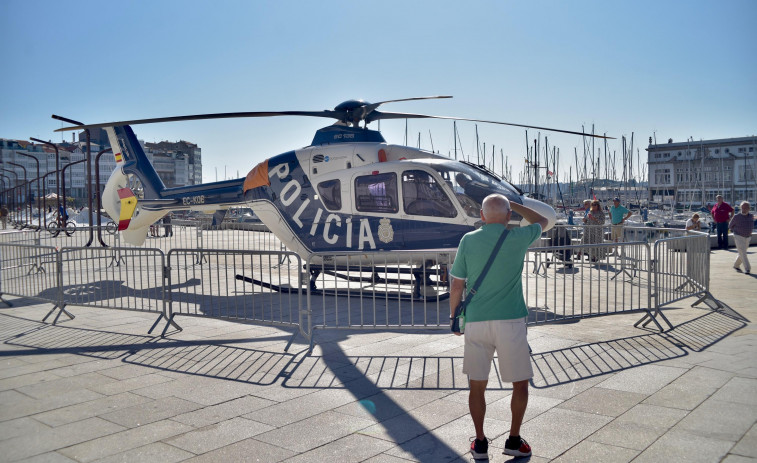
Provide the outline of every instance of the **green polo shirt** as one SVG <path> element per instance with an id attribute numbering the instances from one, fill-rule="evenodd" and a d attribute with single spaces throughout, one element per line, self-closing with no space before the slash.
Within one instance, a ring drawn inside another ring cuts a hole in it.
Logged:
<path id="1" fill-rule="evenodd" d="M 621 205 L 617 207 L 613 206 L 610 206 L 611 223 L 615 225 L 620 224 L 620 223 L 629 211 L 628 209 Z"/>
<path id="2" fill-rule="evenodd" d="M 542 231 L 540 224 L 534 224 L 510 230 L 496 258 L 466 311 L 466 321 L 506 320 L 526 317 L 528 313 L 522 290 L 522 272 L 527 248 L 541 235 Z M 475 284 L 505 227 L 500 224 L 485 224 L 482 228 L 466 234 L 461 241 L 450 273 L 453 277 L 466 280 L 468 289 Z"/>

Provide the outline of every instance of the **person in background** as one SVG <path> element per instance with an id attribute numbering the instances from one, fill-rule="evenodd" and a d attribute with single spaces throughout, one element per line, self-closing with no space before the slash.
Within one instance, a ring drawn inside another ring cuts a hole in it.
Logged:
<path id="1" fill-rule="evenodd" d="M 586 225 L 582 239 L 582 244 L 598 244 L 604 242 L 604 233 L 605 215 L 598 200 L 591 201 L 591 210 L 583 220 Z M 591 262 L 596 262 L 602 259 L 606 256 L 607 250 L 605 247 L 593 247 L 584 250 L 584 253 L 589 256 Z"/>
<path id="2" fill-rule="evenodd" d="M 163 217 L 163 222 L 165 234 L 166 237 L 173 236 L 172 227 L 172 213 L 170 212 Z"/>
<path id="3" fill-rule="evenodd" d="M 4 204 L 0 206 L 0 220 L 2 223 L 2 228 L 5 229 L 7 228 L 7 223 L 9 212 L 8 208 L 4 205 Z"/>
<path id="4" fill-rule="evenodd" d="M 699 231 L 701 230 L 701 224 L 700 217 L 698 213 L 694 213 L 691 218 L 687 220 L 685 229 L 688 231 L 690 230 Z"/>
<path id="5" fill-rule="evenodd" d="M 738 254 L 733 266 L 737 271 L 741 271 L 739 267 L 743 264 L 745 274 L 751 274 L 751 267 L 747 253 L 754 227 L 754 215 L 750 213 L 750 203 L 744 200 L 740 206 L 740 213 L 734 215 L 729 224 L 729 228 L 732 230 Z"/>
<path id="6" fill-rule="evenodd" d="M 623 236 L 623 227 L 625 222 L 633 213 L 620 204 L 620 198 L 615 196 L 612 207 L 610 205 L 609 211 L 611 219 L 612 227 L 611 237 L 614 242 L 618 242 L 622 240 Z"/>
<path id="7" fill-rule="evenodd" d="M 493 263 L 466 310 L 466 316 L 463 371 L 469 378 L 469 407 L 476 435 L 469 449 L 474 459 L 487 459 L 489 442 L 484 432 L 486 405 L 485 393 L 495 351 L 497 351 L 500 381 L 513 383 L 510 434 L 504 445 L 505 455 L 525 457 L 531 455 L 531 448 L 519 433 L 528 402 L 528 384 L 533 375 L 526 330 L 527 307 L 523 296 L 522 273 L 525 256 L 529 246 L 540 237 L 548 219 L 532 209 L 510 201 L 502 195 L 495 194 L 485 197 L 480 214 L 484 227 L 466 234 L 461 240 L 450 275 L 452 279 L 450 294 L 450 320 L 453 327 L 455 310 L 463 295 L 467 281 L 470 286 L 474 285 L 483 271 L 496 243 L 505 231 L 514 210 L 532 225 L 515 228 L 508 232 Z"/>
<path id="8" fill-rule="evenodd" d="M 592 200 L 587 199 L 583 201 L 584 213 L 584 219 L 586 218 L 589 213 L 590 213 L 592 204 Z"/>
<path id="9" fill-rule="evenodd" d="M 728 203 L 724 202 L 722 194 L 715 197 L 717 201 L 711 210 L 712 217 L 715 224 L 718 245 L 718 249 L 728 249 L 728 223 L 734 214 L 734 210 Z"/>

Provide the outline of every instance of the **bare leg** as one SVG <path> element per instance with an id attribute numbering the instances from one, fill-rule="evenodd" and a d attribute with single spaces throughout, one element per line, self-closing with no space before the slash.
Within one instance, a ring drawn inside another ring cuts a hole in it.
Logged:
<path id="1" fill-rule="evenodd" d="M 512 420 L 510 432 L 511 436 L 520 436 L 520 428 L 524 417 L 528 402 L 528 380 L 523 381 L 515 382 L 513 384 L 513 393 L 511 399 L 511 408 Z"/>
<path id="2" fill-rule="evenodd" d="M 480 381 L 474 380 L 470 380 L 469 391 L 469 410 L 473 421 L 477 439 L 482 440 L 485 438 L 484 429 L 484 421 L 486 409 L 485 391 L 489 380 Z"/>

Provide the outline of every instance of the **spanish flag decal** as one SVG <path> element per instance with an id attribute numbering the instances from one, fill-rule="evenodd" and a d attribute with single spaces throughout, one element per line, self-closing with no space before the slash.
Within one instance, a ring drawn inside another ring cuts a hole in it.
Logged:
<path id="1" fill-rule="evenodd" d="M 123 158 L 122 153 L 115 153 L 114 155 L 116 164 L 117 163 L 121 163 Z"/>
<path id="2" fill-rule="evenodd" d="M 121 205 L 118 228 L 119 231 L 127 229 L 128 227 L 137 205 L 137 199 L 131 189 L 127 188 L 122 188 L 117 191 L 120 199 Z"/>

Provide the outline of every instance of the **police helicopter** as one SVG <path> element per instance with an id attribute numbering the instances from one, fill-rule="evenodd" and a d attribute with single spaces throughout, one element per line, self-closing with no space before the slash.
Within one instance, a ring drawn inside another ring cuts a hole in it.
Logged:
<path id="1" fill-rule="evenodd" d="M 115 156 L 116 168 L 109 178 L 102 196 L 103 207 L 111 217 L 118 217 L 118 227 L 127 244 L 142 245 L 152 224 L 171 211 L 194 210 L 217 214 L 240 205 L 249 207 L 281 242 L 306 260 L 317 252 L 339 253 L 405 250 L 419 252 L 415 262 L 410 252 L 408 264 L 416 266 L 415 278 L 430 265 L 421 251 L 442 250 L 449 252 L 452 258 L 462 236 L 481 225 L 479 210 L 483 198 L 492 193 L 499 193 L 550 218 L 547 230 L 555 224 L 556 213 L 549 205 L 526 196 L 516 187 L 482 166 L 450 159 L 422 149 L 387 143 L 379 131 L 369 129 L 367 124 L 384 119 L 430 118 L 481 122 L 605 138 L 597 135 L 511 123 L 453 117 L 378 111 L 378 107 L 387 103 L 452 97 L 448 96 L 431 96 L 382 101 L 375 103 L 350 99 L 329 110 L 219 113 L 135 120 L 72 126 L 55 130 L 64 131 L 104 128 Z M 191 120 L 275 116 L 304 116 L 336 119 L 335 123 L 317 131 L 310 145 L 270 157 L 254 167 L 245 178 L 167 189 L 146 156 L 131 127 L 138 124 Z M 526 225 L 522 218 L 513 213 L 512 226 Z M 355 259 L 336 264 L 348 269 Z"/>

